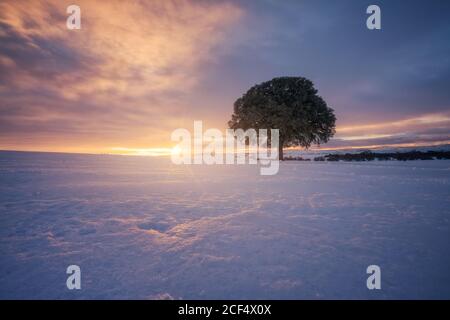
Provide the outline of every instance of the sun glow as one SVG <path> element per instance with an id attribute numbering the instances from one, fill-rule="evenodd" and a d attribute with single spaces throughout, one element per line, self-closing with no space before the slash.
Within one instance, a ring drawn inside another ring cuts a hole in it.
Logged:
<path id="1" fill-rule="evenodd" d="M 111 149 L 110 154 L 127 155 L 149 156 L 164 156 L 171 155 L 172 150 L 169 148 L 130 148 L 116 147 Z"/>
<path id="2" fill-rule="evenodd" d="M 181 146 L 176 145 L 176 146 L 172 148 L 171 153 L 172 155 L 177 156 L 175 155 L 180 155 L 182 151 L 180 147 Z"/>

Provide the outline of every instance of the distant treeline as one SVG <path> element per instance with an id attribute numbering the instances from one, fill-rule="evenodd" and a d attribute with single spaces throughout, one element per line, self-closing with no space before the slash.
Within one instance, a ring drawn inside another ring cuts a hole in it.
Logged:
<path id="1" fill-rule="evenodd" d="M 363 151 L 363 152 L 351 154 L 352 153 L 338 154 L 330 154 L 313 158 L 315 162 L 316 161 L 355 161 L 392 160 L 404 161 L 411 160 L 425 160 L 446 159 L 450 159 L 450 151 L 428 151 L 424 152 L 420 151 L 398 152 L 392 153 L 378 153 L 370 151 Z M 310 159 L 305 159 L 301 157 L 291 157 L 287 156 L 284 160 L 310 161 Z"/>

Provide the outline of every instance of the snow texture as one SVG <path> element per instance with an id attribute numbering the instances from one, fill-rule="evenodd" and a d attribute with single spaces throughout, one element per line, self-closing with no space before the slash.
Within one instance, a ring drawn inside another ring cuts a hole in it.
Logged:
<path id="1" fill-rule="evenodd" d="M 425 298 L 450 299 L 450 161 L 373 162 L 353 163 L 284 162 L 276 176 L 261 176 L 255 165 L 175 166 L 166 158 L 119 156 L 0 152 L 0 298 L 7 299 L 290 299 L 356 299 Z M 73 263 L 81 267 L 81 290 L 68 290 L 66 268 Z M 381 290 L 368 290 L 366 268 L 373 263 L 381 267 Z"/>

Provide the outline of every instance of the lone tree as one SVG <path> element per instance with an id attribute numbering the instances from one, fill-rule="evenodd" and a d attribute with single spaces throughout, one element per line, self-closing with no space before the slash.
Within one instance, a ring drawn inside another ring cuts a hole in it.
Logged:
<path id="1" fill-rule="evenodd" d="M 334 135 L 336 118 L 332 108 L 328 107 L 325 101 L 319 96 L 311 81 L 302 77 L 279 77 L 252 87 L 240 98 L 235 101 L 232 117 L 228 124 L 231 129 L 279 129 L 279 159 L 283 161 L 283 147 L 298 146 L 308 148 L 313 144 L 326 143 Z"/>

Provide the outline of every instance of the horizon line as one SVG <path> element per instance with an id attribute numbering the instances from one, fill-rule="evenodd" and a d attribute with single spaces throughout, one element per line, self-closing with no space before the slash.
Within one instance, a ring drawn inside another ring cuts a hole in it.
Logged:
<path id="1" fill-rule="evenodd" d="M 313 147 L 308 149 L 296 147 L 290 147 L 284 148 L 284 151 L 342 151 L 349 150 L 368 149 L 379 150 L 385 148 L 414 148 L 439 147 L 450 146 L 450 141 L 446 141 L 442 143 L 414 144 L 389 144 L 385 145 L 353 146 L 340 147 L 318 148 Z M 150 154 L 140 153 L 125 153 L 103 152 L 85 152 L 81 151 L 77 152 L 69 151 L 36 150 L 24 149 L 4 149 L 0 148 L 0 152 L 12 152 L 35 153 L 45 153 L 62 154 L 85 155 L 97 155 L 120 156 L 129 156 L 152 157 L 166 157 L 171 155 L 171 152 L 157 154 L 157 153 Z M 128 150 L 140 150 L 157 149 L 161 150 L 161 148 L 137 148 Z M 171 150 L 171 147 L 166 149 Z"/>

